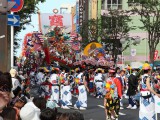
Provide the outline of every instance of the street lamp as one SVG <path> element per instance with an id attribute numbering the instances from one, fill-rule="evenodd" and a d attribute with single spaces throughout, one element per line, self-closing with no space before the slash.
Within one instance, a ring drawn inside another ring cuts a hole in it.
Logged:
<path id="1" fill-rule="evenodd" d="M 132 40 L 134 45 L 140 44 L 141 41 L 139 36 L 130 37 L 126 36 L 128 37 L 122 37 L 120 40 L 121 44 L 126 44 L 124 43 L 128 40 L 130 40 L 129 44 L 130 48 L 131 51 L 131 42 Z M 122 59 L 122 64 L 124 64 L 124 62 L 123 58 Z M 123 57 L 123 51 L 122 52 L 122 57 Z"/>
<path id="2" fill-rule="evenodd" d="M 130 40 L 134 41 L 133 44 L 140 44 L 140 40 L 141 41 L 139 36 L 130 37 L 126 36 L 128 37 L 122 37 L 120 40 L 121 44 L 126 44 L 124 43 L 128 40 Z"/>
<path id="3" fill-rule="evenodd" d="M 61 7 L 60 10 L 60 14 L 64 14 L 62 13 L 63 11 L 61 10 L 68 10 L 68 8 L 66 7 Z"/>

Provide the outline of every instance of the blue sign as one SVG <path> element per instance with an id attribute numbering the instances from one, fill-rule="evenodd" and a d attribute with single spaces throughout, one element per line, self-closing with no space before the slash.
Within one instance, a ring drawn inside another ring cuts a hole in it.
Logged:
<path id="1" fill-rule="evenodd" d="M 13 26 L 20 26 L 20 19 L 19 15 L 8 14 L 8 25 Z"/>

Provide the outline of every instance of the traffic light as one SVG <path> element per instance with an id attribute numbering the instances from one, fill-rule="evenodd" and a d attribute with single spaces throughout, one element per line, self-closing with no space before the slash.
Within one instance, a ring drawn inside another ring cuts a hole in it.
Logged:
<path id="1" fill-rule="evenodd" d="M 7 13 L 9 10 L 10 12 L 10 10 L 16 3 L 17 2 L 5 0 L 0 0 L 0 13 Z"/>

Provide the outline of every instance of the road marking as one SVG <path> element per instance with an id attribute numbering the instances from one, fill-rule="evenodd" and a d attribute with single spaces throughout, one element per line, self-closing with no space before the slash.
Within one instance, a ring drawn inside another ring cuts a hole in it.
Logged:
<path id="1" fill-rule="evenodd" d="M 127 115 L 121 112 L 119 112 L 119 115 L 123 116 Z M 105 108 L 105 107 L 101 105 L 96 105 L 101 108 Z"/>
<path id="2" fill-rule="evenodd" d="M 104 108 L 104 106 L 100 105 L 96 105 L 99 107 Z"/>

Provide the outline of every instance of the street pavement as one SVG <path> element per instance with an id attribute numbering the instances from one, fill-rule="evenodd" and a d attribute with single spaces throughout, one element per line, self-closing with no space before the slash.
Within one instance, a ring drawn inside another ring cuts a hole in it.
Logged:
<path id="1" fill-rule="evenodd" d="M 77 110 L 80 111 L 84 116 L 85 120 L 106 120 L 105 115 L 103 103 L 103 99 L 102 98 L 98 99 L 92 96 L 88 95 L 88 106 L 86 110 L 84 111 Z M 128 100 L 124 98 L 123 102 L 124 106 L 124 109 L 120 111 L 119 119 L 117 120 L 138 120 L 139 112 L 138 114 L 139 110 L 140 109 L 133 110 L 125 108 L 128 106 Z M 39 95 L 38 93 L 39 87 L 37 86 L 31 88 L 30 95 L 33 97 L 38 97 Z M 59 108 L 58 107 L 58 111 L 63 113 L 64 112 L 71 112 L 76 111 L 73 107 L 72 105 L 72 108 L 70 110 L 66 110 Z M 77 97 L 75 96 L 73 96 L 73 105 L 74 105 L 77 99 Z M 158 117 L 158 120 L 160 120 L 160 114 Z"/>
<path id="2" fill-rule="evenodd" d="M 103 99 L 98 99 L 92 96 L 88 95 L 88 105 L 87 110 L 83 111 L 79 111 L 84 115 L 85 120 L 106 120 L 105 118 L 105 114 L 103 104 Z M 138 113 L 139 109 L 134 110 L 128 109 L 126 108 L 128 104 L 127 105 L 127 100 L 125 99 L 123 100 L 124 104 L 124 109 L 122 110 L 120 110 L 120 115 L 118 120 L 138 120 L 138 115 L 139 117 Z M 58 111 L 63 112 L 72 112 L 76 110 L 72 108 L 73 109 L 68 110 L 64 110 L 60 108 L 59 107 Z M 73 102 L 74 104 L 76 99 L 74 96 L 73 98 Z"/>

